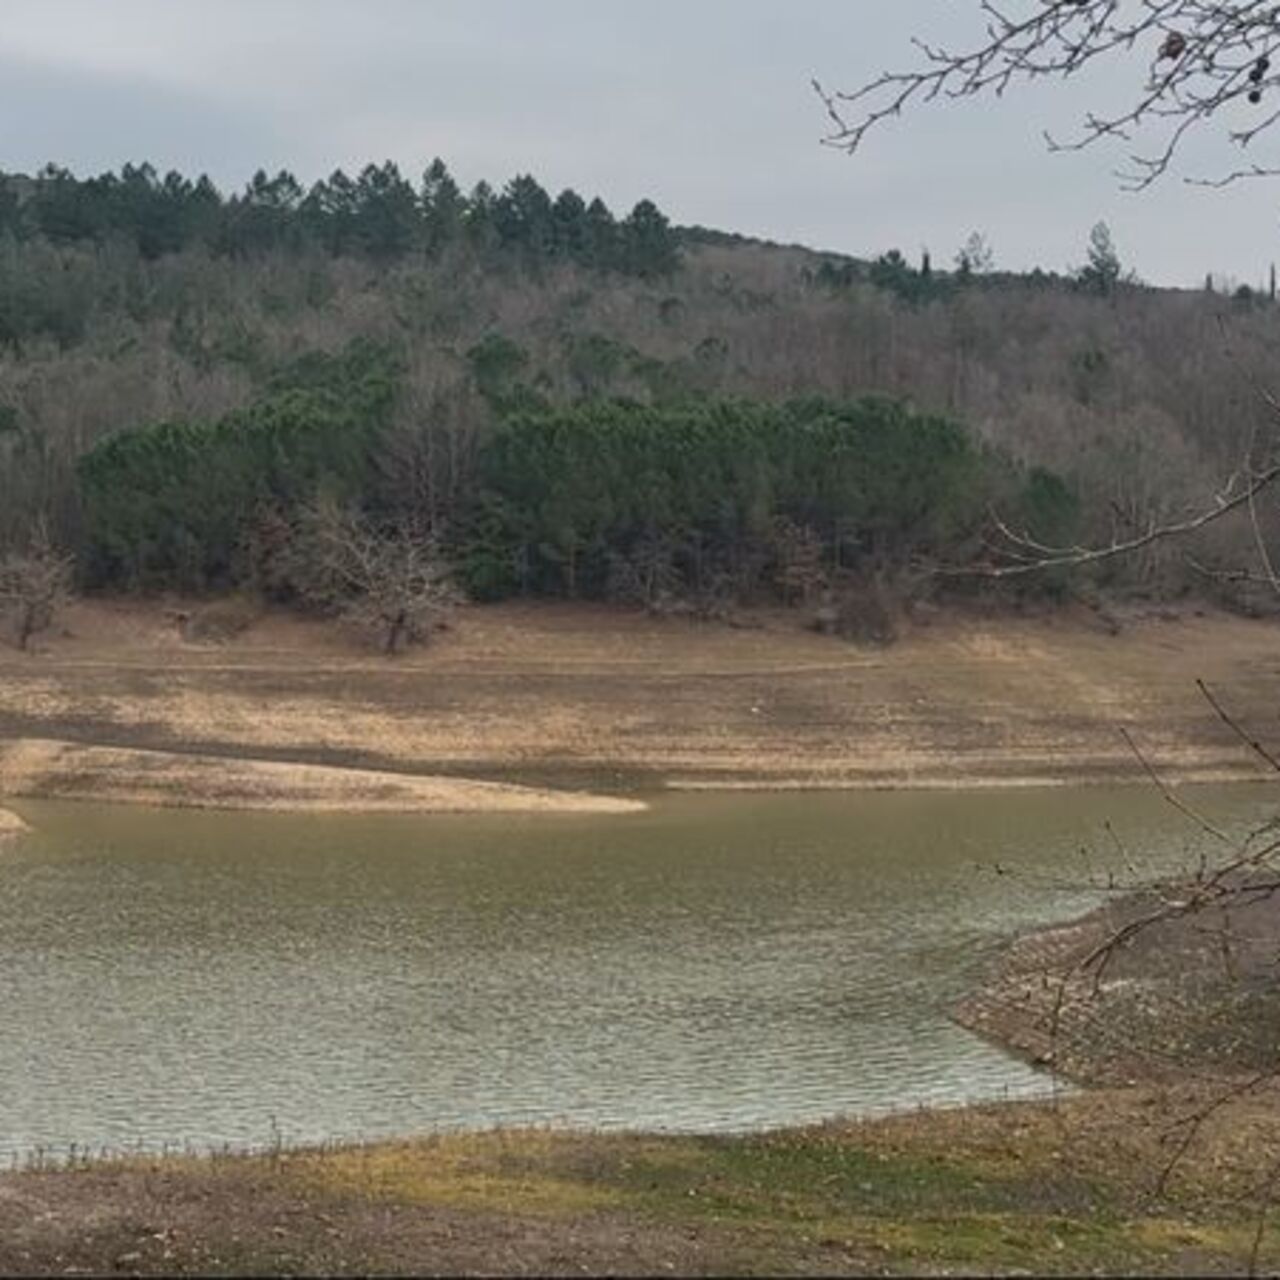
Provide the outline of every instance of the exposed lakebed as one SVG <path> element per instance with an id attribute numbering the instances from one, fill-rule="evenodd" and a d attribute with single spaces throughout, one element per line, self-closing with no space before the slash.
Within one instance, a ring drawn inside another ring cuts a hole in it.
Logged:
<path id="1" fill-rule="evenodd" d="M 1096 905 L 1089 876 L 1162 874 L 1194 859 L 1205 838 L 1151 788 L 1095 788 L 997 791 L 656 796 L 650 811 L 628 815 L 344 816 L 189 812 L 43 802 L 14 805 L 35 830 L 6 845 L 0 863 L 0 1154 L 77 1146 L 242 1145 L 380 1136 L 503 1123 L 720 1131 L 799 1123 L 832 1115 L 1041 1093 L 1049 1080 L 949 1021 L 947 1008 L 979 979 L 992 949 L 1010 934 Z M 1241 830 L 1272 812 L 1270 787 L 1195 788 L 1196 804 Z"/>

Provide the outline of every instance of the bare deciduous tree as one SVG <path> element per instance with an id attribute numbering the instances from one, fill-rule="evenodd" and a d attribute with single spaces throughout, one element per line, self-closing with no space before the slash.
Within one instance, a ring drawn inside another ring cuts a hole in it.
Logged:
<path id="1" fill-rule="evenodd" d="M 1225 130 L 1231 143 L 1242 153 L 1280 117 L 1274 94 L 1280 79 L 1280 23 L 1274 3 L 1246 0 L 974 0 L 974 42 L 961 49 L 944 48 L 924 37 L 914 40 L 920 58 L 914 67 L 886 72 L 850 91 L 829 91 L 815 83 L 835 127 L 827 142 L 853 152 L 875 126 L 913 106 L 968 98 L 999 97 L 1019 84 L 1036 80 L 1073 78 L 1102 62 L 1129 59 L 1134 63 L 1133 93 L 1119 110 L 1088 110 L 1075 137 L 1048 140 L 1052 150 L 1079 150 L 1106 140 L 1132 147 L 1123 181 L 1132 189 L 1144 189 L 1169 171 L 1181 146 L 1195 133 L 1222 119 L 1230 107 L 1242 108 Z M 1247 176 L 1280 172 L 1276 166 L 1251 163 L 1208 181 L 1214 186 Z"/>
<path id="2" fill-rule="evenodd" d="M 955 257 L 956 270 L 963 276 L 987 274 L 994 270 L 995 262 L 994 250 L 983 233 L 975 230 L 969 236 Z"/>
<path id="3" fill-rule="evenodd" d="M 72 557 L 55 549 L 43 525 L 38 524 L 26 548 L 10 552 L 0 559 L 0 612 L 10 615 L 14 639 L 19 649 L 27 650 L 32 636 L 51 627 L 58 610 L 69 595 L 73 562 Z"/>
<path id="4" fill-rule="evenodd" d="M 1049 546 L 1010 526 L 997 515 L 992 518 L 999 541 L 992 547 L 1002 562 L 953 571 L 961 576 L 979 576 L 999 579 L 1037 574 L 1056 568 L 1076 568 L 1114 559 L 1131 557 L 1159 542 L 1186 537 L 1239 509 L 1249 507 L 1280 475 L 1280 463 L 1234 474 L 1206 508 L 1184 519 L 1161 523 L 1154 521 L 1126 536 L 1121 536 L 1104 546 Z"/>
<path id="5" fill-rule="evenodd" d="M 380 530 L 355 513 L 322 501 L 300 514 L 289 552 L 289 577 L 306 600 L 375 636 L 385 654 L 393 655 L 409 644 L 427 642 L 434 627 L 444 620 L 460 598 L 450 579 L 450 571 L 433 538 L 414 535 L 400 526 Z"/>
<path id="6" fill-rule="evenodd" d="M 607 591 L 611 599 L 642 606 L 651 613 L 661 613 L 665 602 L 679 596 L 681 580 L 674 560 L 678 549 L 672 538 L 658 533 L 646 533 L 637 540 L 628 555 L 611 555 Z"/>
<path id="7" fill-rule="evenodd" d="M 811 527 L 799 524 L 784 515 L 774 519 L 769 535 L 774 558 L 774 579 L 785 600 L 789 603 L 807 604 L 827 583 L 828 577 L 822 562 L 823 548 L 822 540 Z"/>
<path id="8" fill-rule="evenodd" d="M 836 127 L 828 142 L 854 152 L 873 128 L 916 105 L 1001 95 L 1015 86 L 1042 79 L 1071 79 L 1098 62 L 1127 58 L 1136 63 L 1133 95 L 1118 111 L 1089 110 L 1075 139 L 1049 142 L 1052 149 L 1080 149 L 1111 140 L 1130 149 L 1126 186 L 1140 191 L 1170 172 L 1180 148 L 1193 133 L 1225 120 L 1228 140 L 1246 154 L 1257 138 L 1280 119 L 1274 95 L 1280 70 L 1280 8 L 1254 0 L 975 0 L 972 8 L 983 29 L 968 48 L 956 52 L 919 39 L 916 67 L 884 73 L 853 91 L 829 93 L 816 86 Z M 1164 783 L 1127 731 L 1126 741 L 1166 799 L 1222 845 L 1223 856 L 1129 901 L 1126 911 L 1095 945 L 1069 957 L 1059 973 L 1037 972 L 1029 979 L 1051 1037 L 1050 1063 L 1056 1058 L 1063 1017 L 1075 1003 L 1085 1010 L 1078 1020 L 1129 1046 L 1123 1008 L 1104 1019 L 1096 1002 L 1108 969 L 1140 941 L 1158 950 L 1174 977 L 1164 1010 L 1180 1003 L 1218 1005 L 1237 1034 L 1247 1021 L 1238 1010 L 1240 956 L 1255 956 L 1251 978 L 1273 1001 L 1277 990 L 1275 904 L 1280 892 L 1280 848 L 1274 820 L 1235 842 Z M 1260 521 L 1260 499 L 1280 478 L 1276 441 L 1280 400 L 1244 375 L 1269 422 L 1264 433 L 1252 428 L 1239 465 L 1210 501 L 1184 515 L 1151 514 L 1141 519 L 1122 518 L 1106 545 L 1052 546 L 996 517 L 992 562 L 976 569 L 986 576 L 1002 578 L 1129 559 L 1223 523 L 1236 511 L 1247 517 L 1261 572 L 1251 575 L 1280 595 L 1280 576 Z M 1159 1173 L 1161 1189 L 1208 1117 L 1280 1079 L 1272 1020 L 1254 1070 L 1232 1072 L 1208 1089 L 1208 1100 L 1170 1124 L 1170 1156 Z M 1230 992 L 1179 985 L 1203 959 L 1187 943 L 1205 937 L 1220 953 Z M 1272 772 L 1280 771 L 1280 759 L 1201 682 L 1200 689 L 1217 715 Z M 1261 1171 L 1251 1274 L 1280 1182 L 1280 1164 Z M 1253 162 L 1206 183 L 1220 186 L 1244 177 L 1280 174 L 1280 167 Z M 1187 1070 L 1195 1056 L 1180 1044 L 1173 1064 Z"/>
<path id="9" fill-rule="evenodd" d="M 815 84 L 836 128 L 827 141 L 854 153 L 872 129 L 912 107 L 971 98 L 1000 97 L 1016 86 L 1042 79 L 1071 79 L 1101 60 L 1129 58 L 1145 65 L 1145 78 L 1135 70 L 1135 92 L 1127 107 L 1111 112 L 1088 111 L 1078 137 L 1065 143 L 1049 139 L 1053 149 L 1081 149 L 1109 139 L 1141 147 L 1138 137 L 1154 130 L 1157 145 L 1131 155 L 1130 186 L 1142 190 L 1168 172 L 1182 143 L 1195 130 L 1210 124 L 1238 101 L 1258 109 L 1280 81 L 1280 8 L 1252 0 L 972 0 L 977 32 L 973 43 L 961 49 L 945 48 L 923 37 L 914 40 L 920 59 L 914 67 L 885 72 L 851 91 L 830 92 Z M 1205 506 L 1175 517 L 1122 522 L 1107 545 L 1047 546 L 996 518 L 996 562 L 977 569 L 984 576 L 1003 578 L 1131 558 L 1167 540 L 1185 537 L 1242 508 L 1248 513 L 1268 581 L 1280 590 L 1258 522 L 1258 499 L 1280 474 L 1273 447 L 1253 433 L 1235 472 Z M 1104 225 L 1095 226 L 1089 264 L 1079 275 L 1103 284 L 1119 273 Z M 1244 149 L 1280 118 L 1280 108 L 1273 106 L 1255 114 L 1243 128 L 1227 128 L 1230 141 Z M 1280 421 L 1280 405 L 1270 393 L 1254 387 L 1271 420 L 1271 435 Z M 1280 169 L 1256 164 L 1217 180 L 1280 173 Z"/>

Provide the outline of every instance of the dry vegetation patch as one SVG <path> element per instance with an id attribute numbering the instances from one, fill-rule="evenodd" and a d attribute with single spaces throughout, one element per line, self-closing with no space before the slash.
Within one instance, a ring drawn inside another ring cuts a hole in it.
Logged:
<path id="1" fill-rule="evenodd" d="M 793 613 L 762 613 L 750 631 L 651 617 L 615 608 L 517 604 L 471 608 L 434 646 L 389 661 L 355 651 L 334 626 L 270 611 L 226 644 L 184 644 L 164 604 L 81 603 L 68 613 L 69 636 L 54 636 L 38 659 L 0 651 L 0 735 L 114 746 L 516 780 L 659 780 L 675 786 L 903 786 L 1081 782 L 1143 777 L 1118 731 L 1126 727 L 1172 781 L 1254 777 L 1254 763 L 1194 690 L 1203 677 L 1234 707 L 1258 706 L 1279 669 L 1270 625 L 1223 615 L 1133 618 L 1116 638 L 1074 616 L 993 620 L 943 614 L 888 649 L 865 649 L 803 631 Z"/>
<path id="2" fill-rule="evenodd" d="M 585 1134 L 536 1130 L 451 1135 L 397 1143 L 199 1159 L 139 1160 L 0 1175 L 0 1273 L 48 1273 L 72 1268 L 129 1273 L 427 1273 L 916 1274 L 979 1270 L 988 1274 L 1240 1273 L 1249 1263 L 1256 1235 L 1256 1171 L 1280 1151 L 1274 1099 L 1247 1117 L 1216 1116 L 1192 1150 L 1186 1178 L 1156 1191 L 1159 1165 L 1179 1109 L 1197 1106 L 1198 1094 L 1121 1090 L 1037 1103 L 924 1113 L 738 1137 Z M 1280 1260 L 1270 1233 L 1264 1233 L 1259 1262 L 1266 1268 Z"/>

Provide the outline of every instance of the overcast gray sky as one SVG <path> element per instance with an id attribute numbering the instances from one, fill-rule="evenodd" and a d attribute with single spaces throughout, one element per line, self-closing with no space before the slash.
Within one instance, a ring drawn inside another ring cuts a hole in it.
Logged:
<path id="1" fill-rule="evenodd" d="M 5 0 L 0 7 L 0 170 L 32 171 L 50 159 L 83 174 L 142 159 L 193 174 L 206 170 L 225 190 L 242 185 L 256 167 L 287 167 L 305 180 L 391 157 L 413 178 L 438 153 L 464 185 L 530 171 L 547 187 L 601 195 L 620 211 L 648 195 L 675 220 L 866 255 L 896 246 L 913 256 L 925 245 L 943 263 L 975 228 L 987 234 L 1002 267 L 1063 269 L 1081 262 L 1090 225 L 1106 219 L 1124 260 L 1153 283 L 1196 284 L 1210 271 L 1257 283 L 1280 252 L 1280 181 L 1210 192 L 1173 181 L 1137 197 L 1121 192 L 1112 173 L 1124 158 L 1114 151 L 1048 156 L 1040 133 L 1070 128 L 1091 102 L 1113 98 L 1143 66 L 1117 67 L 1090 81 L 1041 87 L 997 103 L 919 112 L 889 126 L 856 158 L 819 145 L 827 123 L 809 80 L 850 88 L 891 63 L 910 61 L 909 37 L 916 33 L 962 38 L 979 30 L 975 0 L 398 0 Z M 1220 141 L 1192 157 L 1220 170 L 1231 167 L 1226 144 Z"/>

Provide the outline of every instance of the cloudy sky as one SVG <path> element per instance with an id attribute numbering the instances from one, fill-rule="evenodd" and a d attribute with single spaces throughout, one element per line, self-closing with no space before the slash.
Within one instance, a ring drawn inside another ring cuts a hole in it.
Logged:
<path id="1" fill-rule="evenodd" d="M 1280 181 L 1210 192 L 1173 180 L 1141 196 L 1122 193 L 1113 174 L 1125 157 L 1114 151 L 1050 156 L 1041 141 L 1043 130 L 1068 131 L 1088 106 L 1113 100 L 1144 75 L 1141 63 L 1115 66 L 1090 80 L 1037 88 L 999 103 L 923 111 L 893 123 L 855 158 L 821 145 L 827 121 L 809 82 L 850 88 L 888 66 L 910 60 L 909 36 L 924 33 L 960 44 L 979 30 L 975 0 L 465 0 L 5 0 L 0 9 L 0 169 L 30 172 L 51 159 L 83 174 L 141 159 L 194 174 L 205 170 L 225 189 L 241 186 L 256 167 L 288 168 L 305 180 L 390 157 L 413 176 L 438 153 L 464 185 L 530 171 L 548 187 L 601 195 L 619 210 L 648 195 L 674 219 L 865 255 L 896 246 L 914 256 L 923 247 L 947 262 L 972 229 L 985 232 L 1002 267 L 1064 269 L 1082 262 L 1089 226 L 1107 220 L 1125 262 L 1153 283 L 1196 284 L 1209 271 L 1255 283 L 1280 254 Z M 1219 135 L 1188 161 L 1218 171 L 1232 167 L 1226 144 Z"/>

